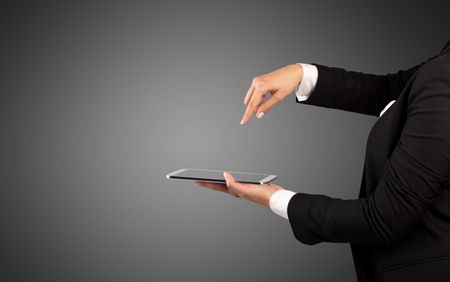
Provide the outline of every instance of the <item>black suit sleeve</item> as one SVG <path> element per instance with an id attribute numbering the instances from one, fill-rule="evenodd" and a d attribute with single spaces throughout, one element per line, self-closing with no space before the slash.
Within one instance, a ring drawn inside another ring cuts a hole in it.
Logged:
<path id="1" fill-rule="evenodd" d="M 318 69 L 318 80 L 314 91 L 307 100 L 301 101 L 296 98 L 296 102 L 306 104 L 338 109 L 364 114 L 377 116 L 390 101 L 397 98 L 408 81 L 421 65 L 422 66 L 425 62 L 405 70 L 401 70 L 394 74 L 380 75 L 361 73 L 363 72 L 348 71 L 342 68 L 330 67 L 318 64 L 314 64 Z"/>
<path id="2" fill-rule="evenodd" d="M 374 192 L 366 198 L 351 200 L 336 199 L 327 196 L 298 193 L 290 201 L 288 207 L 288 217 L 295 236 L 298 240 L 306 244 L 315 244 L 321 242 L 345 242 L 372 245 L 380 245 L 393 243 L 400 239 L 419 223 L 423 214 L 443 189 L 450 189 L 450 66 L 433 61 L 421 68 L 410 87 L 407 118 L 398 142 L 391 155 L 386 161 L 382 176 Z"/>

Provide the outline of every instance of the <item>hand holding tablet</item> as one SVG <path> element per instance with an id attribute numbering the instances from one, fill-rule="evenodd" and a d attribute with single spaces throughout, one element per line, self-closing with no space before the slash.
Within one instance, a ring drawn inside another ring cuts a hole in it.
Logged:
<path id="1" fill-rule="evenodd" d="M 173 179 L 181 179 L 194 181 L 195 184 L 209 189 L 226 193 L 234 196 L 240 198 L 255 202 L 269 208 L 269 202 L 271 195 L 278 190 L 283 189 L 281 186 L 269 183 L 275 179 L 276 175 L 270 175 L 250 173 L 236 172 L 232 173 L 214 170 L 192 169 L 181 169 L 168 174 L 166 177 Z M 239 181 L 236 177 L 239 176 Z"/>

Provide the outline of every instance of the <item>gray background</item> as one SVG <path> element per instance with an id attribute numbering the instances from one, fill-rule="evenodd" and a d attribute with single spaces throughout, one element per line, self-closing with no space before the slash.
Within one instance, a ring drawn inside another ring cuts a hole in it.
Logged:
<path id="1" fill-rule="evenodd" d="M 244 127 L 238 125 L 244 110 L 242 100 L 253 77 L 290 63 L 313 62 L 371 73 L 388 73 L 414 65 L 437 53 L 447 40 L 450 21 L 445 5 L 393 1 L 382 3 L 304 1 L 204 2 L 179 1 L 115 2 L 82 2 L 2 1 L 0 9 L 1 34 L 0 171 L 0 281 L 355 281 L 355 275 L 349 245 L 324 243 L 309 247 L 296 241 L 286 220 L 257 205 L 181 181 L 165 180 L 165 174 L 178 168 L 193 167 L 279 174 L 278 184 L 295 191 L 321 193 L 340 198 L 356 198 L 363 166 L 366 137 L 376 117 L 296 103 L 292 94 L 261 120 L 253 119 Z"/>

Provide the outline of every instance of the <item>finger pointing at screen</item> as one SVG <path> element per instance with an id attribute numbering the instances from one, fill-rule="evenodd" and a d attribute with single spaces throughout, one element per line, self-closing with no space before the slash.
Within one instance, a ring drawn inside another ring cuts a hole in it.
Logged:
<path id="1" fill-rule="evenodd" d="M 254 78 L 251 85 L 246 94 L 244 100 L 244 104 L 246 107 L 244 114 L 241 121 L 241 125 L 246 124 L 254 113 L 255 113 L 258 119 L 260 119 L 276 104 L 283 100 L 287 96 L 293 92 L 296 87 L 300 84 L 303 74 L 303 67 L 299 64 L 291 64 L 271 72 Z M 269 98 L 265 100 L 265 94 L 267 93 L 271 94 Z"/>

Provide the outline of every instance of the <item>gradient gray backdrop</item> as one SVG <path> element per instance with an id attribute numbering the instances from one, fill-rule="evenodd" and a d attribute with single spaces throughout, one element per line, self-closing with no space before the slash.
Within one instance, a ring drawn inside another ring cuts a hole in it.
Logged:
<path id="1" fill-rule="evenodd" d="M 322 193 L 341 198 L 356 198 L 359 189 L 367 134 L 377 117 L 297 104 L 292 94 L 261 120 L 253 119 L 244 127 L 239 125 L 244 108 L 242 102 L 252 77 L 294 62 L 313 62 L 366 72 L 384 74 L 414 65 L 437 53 L 448 39 L 450 22 L 445 5 L 392 1 L 384 3 L 303 1 L 205 2 L 178 1 L 116 2 L 82 2 L 2 1 L 0 9 L 1 36 L 0 165 L 0 281 L 355 281 L 355 276 L 349 245 L 327 243 L 307 247 L 294 239 L 288 221 L 257 205 L 180 181 L 164 179 L 167 172 L 184 167 L 219 169 L 278 174 L 278 184 L 295 191 Z"/>

